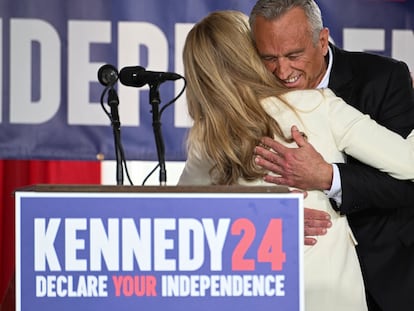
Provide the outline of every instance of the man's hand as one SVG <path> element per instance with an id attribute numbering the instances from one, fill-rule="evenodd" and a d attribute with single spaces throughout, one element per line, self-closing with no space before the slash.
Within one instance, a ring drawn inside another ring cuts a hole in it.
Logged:
<path id="1" fill-rule="evenodd" d="M 315 236 L 326 235 L 327 231 L 332 225 L 329 214 L 323 211 L 308 208 L 304 208 L 304 245 L 314 245 L 318 242 Z"/>
<path id="2" fill-rule="evenodd" d="M 262 146 L 256 146 L 255 152 L 256 156 L 255 160 L 256 164 L 280 176 L 266 175 L 264 178 L 267 182 L 299 188 L 305 190 L 327 190 L 331 188 L 333 173 L 332 165 L 326 162 L 321 155 L 314 148 L 302 135 L 294 125 L 292 128 L 292 136 L 299 148 L 288 148 L 268 137 L 262 138 L 262 144 L 270 148 L 270 150 Z"/>
<path id="3" fill-rule="evenodd" d="M 327 229 L 332 226 L 329 213 L 319 210 L 308 208 L 304 208 L 304 245 L 315 245 L 317 242 L 317 236 L 324 235 L 327 233 Z M 307 196 L 307 192 L 295 189 L 290 192 L 295 193 L 302 193 L 305 199 Z"/>

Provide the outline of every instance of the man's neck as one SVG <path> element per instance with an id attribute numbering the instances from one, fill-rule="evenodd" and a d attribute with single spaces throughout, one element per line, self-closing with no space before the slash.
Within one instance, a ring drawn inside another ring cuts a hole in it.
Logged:
<path id="1" fill-rule="evenodd" d="M 321 81 L 316 88 L 319 89 L 324 88 L 328 88 L 329 81 L 330 75 L 331 70 L 333 61 L 333 54 L 331 49 L 329 46 L 328 51 L 328 52 L 325 57 L 326 69 L 325 73 Z"/>

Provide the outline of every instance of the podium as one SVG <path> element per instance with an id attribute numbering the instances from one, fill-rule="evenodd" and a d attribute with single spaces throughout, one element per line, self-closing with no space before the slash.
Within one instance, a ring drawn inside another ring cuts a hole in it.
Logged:
<path id="1" fill-rule="evenodd" d="M 291 310 L 303 310 L 303 266 L 302 262 L 303 228 L 303 200 L 301 195 L 289 192 L 283 187 L 210 186 L 206 187 L 157 186 L 88 186 L 66 185 L 38 185 L 16 190 L 16 310 L 115 310 L 119 311 L 135 309 L 146 310 L 227 310 L 235 308 L 242 310 L 270 309 Z"/>

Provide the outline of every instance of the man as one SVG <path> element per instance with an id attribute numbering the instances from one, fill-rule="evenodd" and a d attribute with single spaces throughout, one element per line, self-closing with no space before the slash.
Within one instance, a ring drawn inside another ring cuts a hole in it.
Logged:
<path id="1" fill-rule="evenodd" d="M 324 190 L 334 202 L 333 207 L 347 216 L 358 243 L 357 249 L 364 278 L 369 310 L 412 310 L 414 303 L 414 183 L 396 180 L 351 158 L 344 164 L 328 165 L 309 143 L 292 132 L 299 148 L 289 149 L 268 138 L 266 142 L 276 153 L 271 152 L 258 146 L 256 150 L 258 164 L 280 176 L 265 176 L 267 181 L 308 190 L 313 189 Z M 297 89 L 329 87 L 349 104 L 369 115 L 379 123 L 405 137 L 414 127 L 414 94 L 410 74 L 405 64 L 391 59 L 366 53 L 346 52 L 329 43 L 329 30 L 323 27 L 320 10 L 314 0 L 259 0 L 251 12 L 250 21 L 254 41 L 266 67 L 286 86 Z M 325 215 L 310 209 L 305 209 L 305 231 L 307 245 L 317 241 L 308 236 L 325 234 L 329 224 Z"/>

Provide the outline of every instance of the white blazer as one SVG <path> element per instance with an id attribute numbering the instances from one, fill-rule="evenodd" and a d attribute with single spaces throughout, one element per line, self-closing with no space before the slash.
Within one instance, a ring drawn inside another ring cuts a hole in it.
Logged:
<path id="1" fill-rule="evenodd" d="M 291 126 L 295 125 L 307 135 L 309 141 L 328 163 L 345 162 L 345 153 L 371 166 L 386 172 L 396 178 L 414 180 L 414 131 L 405 139 L 379 125 L 367 115 L 363 114 L 340 99 L 329 89 L 322 90 L 310 90 L 292 91 L 284 95 L 284 99 L 296 109 L 297 115 L 276 97 L 267 98 L 262 103 L 264 108 L 269 115 L 276 119 L 286 136 L 291 136 Z M 307 311 L 363 311 L 367 310 L 362 276 L 355 248 L 356 243 L 346 218 L 333 210 L 326 195 L 321 191 L 308 191 L 308 195 L 303 202 L 306 207 L 323 210 L 330 214 L 333 225 L 325 236 L 319 236 L 316 246 L 305 246 L 304 264 L 305 276 L 305 305 Z M 203 158 L 198 150 L 191 149 L 189 153 L 185 166 L 179 181 L 179 185 L 207 185 L 212 183 L 209 174 L 212 164 L 209 159 Z M 252 185 L 265 185 L 263 179 L 250 182 L 240 179 L 239 184 Z M 274 138 L 285 145 L 289 145 L 276 137 Z M 297 146 L 292 142 L 291 147 Z"/>

